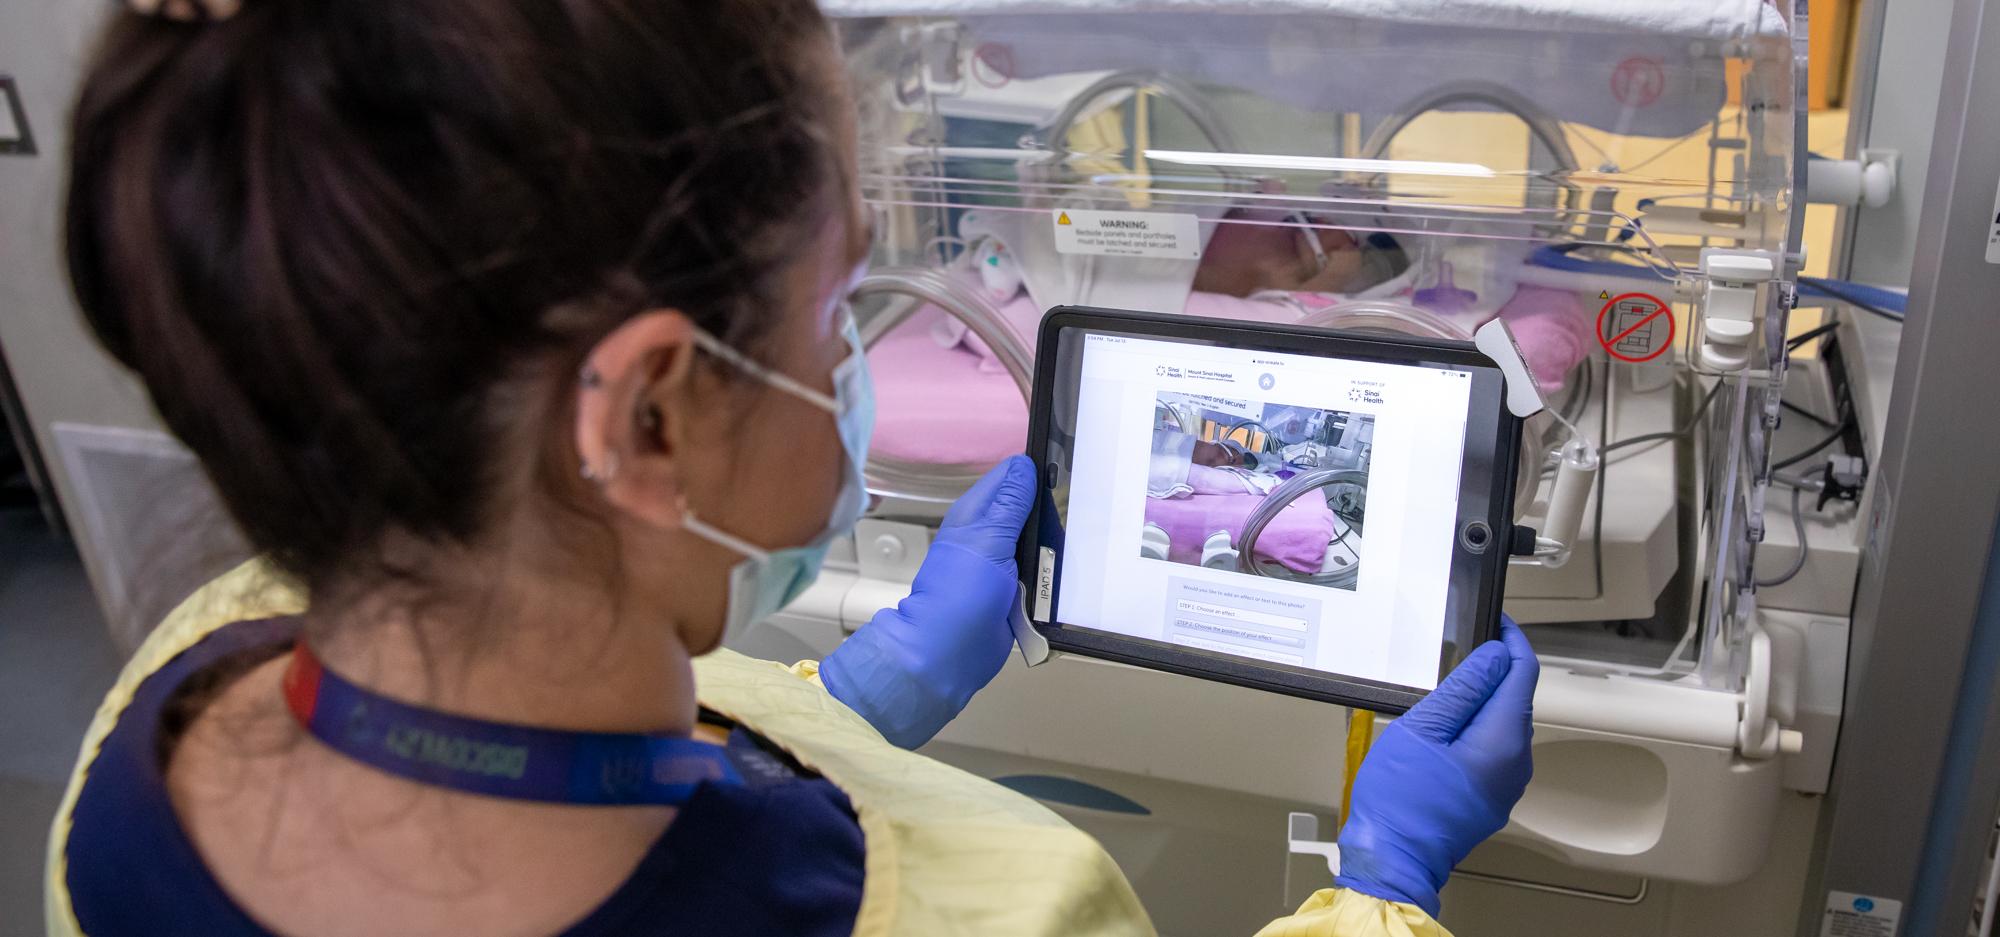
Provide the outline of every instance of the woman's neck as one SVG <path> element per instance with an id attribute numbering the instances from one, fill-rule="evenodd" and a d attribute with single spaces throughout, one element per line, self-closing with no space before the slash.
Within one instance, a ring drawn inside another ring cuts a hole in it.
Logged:
<path id="1" fill-rule="evenodd" d="M 564 730 L 601 732 L 686 733 L 694 727 L 697 707 L 691 657 L 677 630 L 664 621 L 636 621 L 618 615 L 607 590 L 518 571 L 492 580 L 501 583 L 473 602 L 398 602 L 379 594 L 322 614 L 307 613 L 314 650 L 328 668 L 374 693 L 462 716 Z"/>

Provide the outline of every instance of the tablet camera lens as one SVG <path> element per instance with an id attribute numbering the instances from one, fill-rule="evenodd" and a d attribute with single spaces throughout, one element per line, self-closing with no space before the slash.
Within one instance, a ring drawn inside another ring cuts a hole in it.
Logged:
<path id="1" fill-rule="evenodd" d="M 1475 521 L 1466 525 L 1462 532 L 1461 539 L 1465 547 L 1473 553 L 1483 553 L 1491 541 L 1491 533 L 1486 523 Z"/>

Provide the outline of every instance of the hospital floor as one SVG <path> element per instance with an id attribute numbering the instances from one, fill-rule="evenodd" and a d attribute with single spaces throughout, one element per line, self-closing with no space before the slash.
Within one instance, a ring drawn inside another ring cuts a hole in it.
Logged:
<path id="1" fill-rule="evenodd" d="M 70 543 L 50 533 L 33 510 L 0 511 L 0 937 L 28 937 L 42 933 L 42 874 L 46 836 L 87 724 L 122 662 L 96 603 L 82 565 Z"/>

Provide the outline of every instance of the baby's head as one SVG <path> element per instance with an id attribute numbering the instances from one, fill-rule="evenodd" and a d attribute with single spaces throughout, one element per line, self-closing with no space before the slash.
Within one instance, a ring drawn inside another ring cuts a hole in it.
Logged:
<path id="1" fill-rule="evenodd" d="M 1394 277 L 1408 267 L 1408 259 L 1392 237 L 1356 232 L 1321 224 L 1306 213 L 1258 209 L 1235 209 L 1225 216 L 1205 247 L 1194 282 L 1195 290 L 1243 297 L 1265 290 L 1353 294 Z"/>
<path id="2" fill-rule="evenodd" d="M 1225 467 L 1254 468 L 1258 463 L 1255 455 L 1231 443 L 1196 440 L 1194 444 L 1190 460 L 1192 464 L 1210 467 Z"/>

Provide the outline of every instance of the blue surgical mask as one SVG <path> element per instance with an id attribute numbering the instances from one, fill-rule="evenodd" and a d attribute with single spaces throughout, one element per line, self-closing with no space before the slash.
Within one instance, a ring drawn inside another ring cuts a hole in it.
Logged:
<path id="1" fill-rule="evenodd" d="M 864 472 L 875 415 L 873 390 L 865 354 L 851 310 L 844 310 L 844 335 L 851 352 L 832 374 L 835 394 L 831 397 L 756 362 L 699 330 L 694 338 L 701 349 L 726 361 L 768 385 L 829 413 L 836 421 L 846 456 L 845 476 L 824 530 L 808 544 L 767 550 L 706 523 L 689 510 L 682 521 L 689 532 L 746 557 L 731 569 L 723 636 L 725 643 L 797 598 L 816 578 L 834 540 L 850 533 L 866 509 L 868 500 Z"/>

